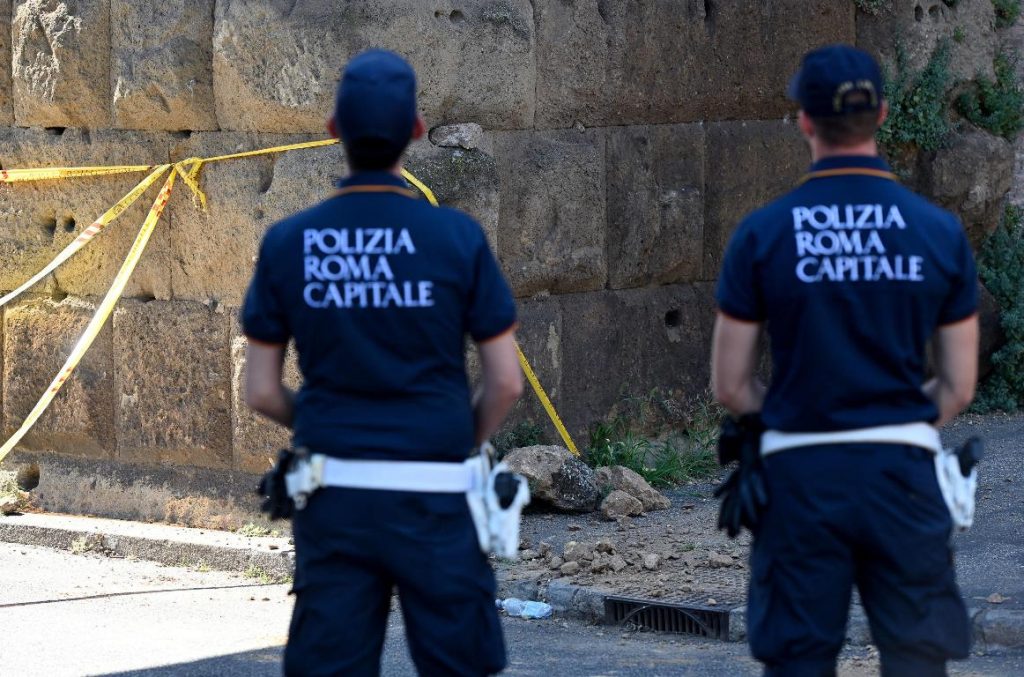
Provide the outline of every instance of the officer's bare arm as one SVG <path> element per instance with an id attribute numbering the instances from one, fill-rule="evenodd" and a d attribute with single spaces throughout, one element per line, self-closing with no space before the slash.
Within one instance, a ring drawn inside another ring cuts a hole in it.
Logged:
<path id="1" fill-rule="evenodd" d="M 250 408 L 281 425 L 292 428 L 294 409 L 294 393 L 283 385 L 282 378 L 285 347 L 251 341 L 247 345 L 246 359 L 245 401 Z"/>
<path id="2" fill-rule="evenodd" d="M 940 327 L 934 337 L 936 376 L 924 385 L 924 392 L 935 401 L 941 414 L 936 422 L 937 427 L 942 426 L 956 416 L 969 405 L 974 395 L 978 372 L 979 328 L 979 318 L 975 315 L 960 322 Z"/>
<path id="3" fill-rule="evenodd" d="M 761 411 L 766 388 L 754 375 L 757 362 L 757 342 L 761 327 L 759 323 L 741 321 L 719 313 L 715 324 L 712 349 L 712 388 L 715 399 L 736 416 Z"/>
<path id="4" fill-rule="evenodd" d="M 478 344 L 482 375 L 480 388 L 474 399 L 474 410 L 476 443 L 481 444 L 497 431 L 523 392 L 523 378 L 515 347 L 514 333 L 510 331 L 499 336 Z"/>

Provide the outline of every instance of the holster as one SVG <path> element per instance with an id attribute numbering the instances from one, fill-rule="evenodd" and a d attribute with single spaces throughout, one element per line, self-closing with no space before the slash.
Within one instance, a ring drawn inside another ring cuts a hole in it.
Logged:
<path id="1" fill-rule="evenodd" d="M 530 502 L 528 483 L 525 477 L 511 472 L 505 463 L 494 464 L 494 449 L 489 443 L 485 443 L 477 454 L 464 462 L 471 468 L 474 478 L 473 486 L 466 494 L 481 550 L 484 554 L 493 554 L 506 559 L 518 558 L 520 524 L 522 508 Z"/>
<path id="2" fill-rule="evenodd" d="M 960 531 L 965 531 L 972 526 L 975 509 L 975 498 L 977 483 L 977 470 L 976 465 L 981 459 L 983 454 L 982 441 L 974 436 L 956 450 L 944 449 L 935 455 L 936 474 L 941 493 L 949 511 L 955 528 Z"/>
<path id="3" fill-rule="evenodd" d="M 258 485 L 256 493 L 264 499 L 261 504 L 261 512 L 267 513 L 270 520 L 283 519 L 289 519 L 293 516 L 296 509 L 295 501 L 288 495 L 287 476 L 301 456 L 296 450 L 284 449 L 279 451 L 277 460 L 271 469 L 263 476 Z"/>
<path id="4" fill-rule="evenodd" d="M 769 501 L 769 496 L 764 476 L 760 448 L 761 435 L 764 431 L 764 426 L 758 414 L 749 414 L 737 419 L 727 417 L 723 419 L 719 441 L 719 462 L 724 466 L 734 462 L 739 463 L 722 484 L 717 487 L 713 495 L 721 500 L 718 528 L 725 530 L 729 538 L 736 538 L 744 526 L 754 532 Z"/>

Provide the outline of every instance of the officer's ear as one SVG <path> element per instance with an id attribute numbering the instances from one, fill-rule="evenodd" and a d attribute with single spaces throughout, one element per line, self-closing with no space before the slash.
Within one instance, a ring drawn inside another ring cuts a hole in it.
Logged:
<path id="1" fill-rule="evenodd" d="M 879 116 L 877 125 L 879 129 L 883 126 L 888 116 L 889 112 L 889 105 L 887 101 L 883 99 L 879 112 Z"/>
<path id="2" fill-rule="evenodd" d="M 803 136 L 809 140 L 816 137 L 814 125 L 810 117 L 801 109 L 798 114 L 798 126 Z"/>
<path id="3" fill-rule="evenodd" d="M 414 141 L 423 138 L 427 131 L 426 124 L 421 115 L 417 114 L 412 133 L 411 138 Z"/>
<path id="4" fill-rule="evenodd" d="M 339 138 L 336 122 L 333 116 L 327 120 L 326 127 L 329 134 L 333 138 Z"/>

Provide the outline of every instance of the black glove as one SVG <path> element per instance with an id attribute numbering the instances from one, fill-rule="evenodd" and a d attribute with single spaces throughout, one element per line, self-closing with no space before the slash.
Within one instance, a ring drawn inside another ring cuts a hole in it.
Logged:
<path id="1" fill-rule="evenodd" d="M 736 420 L 726 417 L 722 423 L 722 430 L 719 442 L 719 460 L 722 465 L 739 460 L 739 465 L 715 491 L 714 496 L 721 499 L 718 528 L 725 530 L 729 538 L 735 538 L 744 526 L 754 532 L 769 499 L 760 454 L 760 437 L 765 428 L 758 414 L 748 414 Z"/>
<path id="2" fill-rule="evenodd" d="M 293 464 L 298 457 L 292 450 L 284 449 L 279 452 L 277 462 L 262 478 L 257 488 L 257 495 L 264 498 L 261 507 L 261 512 L 267 513 L 270 520 L 283 519 L 290 519 L 295 513 L 295 502 L 288 494 L 285 480 L 285 476 L 291 469 Z"/>

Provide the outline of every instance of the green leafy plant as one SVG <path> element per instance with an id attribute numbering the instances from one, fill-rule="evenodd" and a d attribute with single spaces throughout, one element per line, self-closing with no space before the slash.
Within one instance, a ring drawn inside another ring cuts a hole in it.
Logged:
<path id="1" fill-rule="evenodd" d="M 981 386 L 972 408 L 977 414 L 995 411 L 1014 411 L 1024 405 L 1024 209 L 1008 205 L 1000 224 L 983 246 L 979 259 L 979 276 L 1001 309 L 1000 322 L 1007 342 L 992 357 L 993 370 Z"/>
<path id="2" fill-rule="evenodd" d="M 962 94 L 957 100 L 957 106 L 962 115 L 973 124 L 1011 140 L 1024 128 L 1024 88 L 1018 80 L 1015 71 L 1015 64 L 1005 52 L 1001 52 L 995 57 L 994 64 L 995 82 L 983 77 L 978 78 L 975 90 Z"/>
<path id="3" fill-rule="evenodd" d="M 1012 26 L 1020 15 L 1021 11 L 1021 0 L 991 0 L 995 10 L 997 28 L 1006 28 Z"/>
<path id="4" fill-rule="evenodd" d="M 934 150 L 940 147 L 950 130 L 950 125 L 947 115 L 947 102 L 946 95 L 951 79 L 949 70 L 950 50 L 948 41 L 942 41 L 936 48 L 926 66 L 918 73 L 911 72 L 905 49 L 900 45 L 896 46 L 895 73 L 886 73 L 885 95 L 890 105 L 890 113 L 879 134 L 879 141 L 888 148 L 913 146 L 925 150 Z"/>
<path id="5" fill-rule="evenodd" d="M 503 456 L 514 449 L 536 445 L 544 443 L 544 430 L 532 420 L 527 420 L 518 423 L 500 432 L 494 436 L 492 441 L 499 456 Z"/>
<path id="6" fill-rule="evenodd" d="M 635 471 L 656 487 L 675 486 L 691 480 L 709 476 L 718 468 L 715 452 L 722 409 L 710 399 L 710 393 L 703 393 L 685 404 L 666 405 L 668 409 L 678 410 L 676 415 L 687 422 L 682 430 L 673 430 L 661 440 L 653 440 L 638 429 L 651 424 L 648 418 L 634 419 L 620 415 L 592 426 L 589 446 L 584 458 L 593 467 L 620 465 Z M 636 404 L 652 401 L 664 404 L 668 399 L 646 397 L 625 399 L 627 411 L 647 411 L 647 405 L 637 408 Z"/>
<path id="7" fill-rule="evenodd" d="M 963 44 L 966 40 L 966 33 L 963 27 L 958 26 L 954 29 L 953 38 L 954 42 L 958 44 Z"/>

